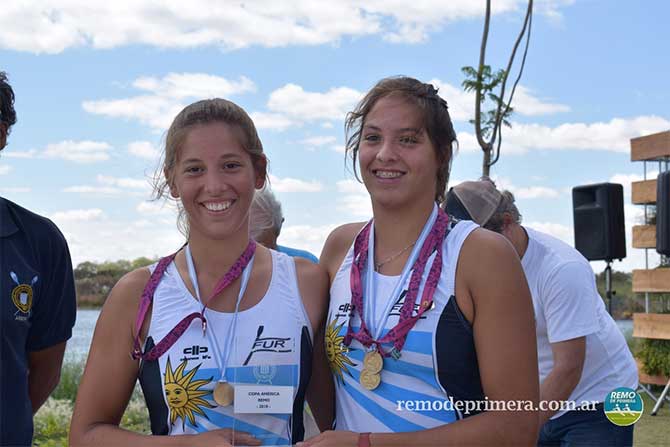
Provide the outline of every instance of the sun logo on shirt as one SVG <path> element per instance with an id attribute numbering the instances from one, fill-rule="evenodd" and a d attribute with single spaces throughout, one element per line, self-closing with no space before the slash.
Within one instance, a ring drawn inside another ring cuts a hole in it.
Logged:
<path id="1" fill-rule="evenodd" d="M 344 336 L 339 335 L 344 323 L 344 321 L 337 326 L 337 318 L 328 324 L 325 333 L 326 353 L 331 370 L 341 383 L 344 383 L 343 372 L 351 375 L 347 365 L 356 366 L 346 355 L 349 350 L 349 348 L 343 344 Z"/>
<path id="2" fill-rule="evenodd" d="M 188 360 L 184 360 L 173 372 L 169 358 L 168 356 L 166 368 L 164 386 L 166 399 L 170 410 L 170 422 L 173 426 L 178 418 L 182 418 L 182 426 L 187 418 L 192 425 L 197 426 L 195 419 L 195 414 L 199 414 L 207 418 L 201 407 L 213 408 L 215 407 L 201 397 L 211 394 L 211 390 L 203 390 L 199 389 L 212 381 L 211 377 L 207 380 L 192 380 L 201 365 L 199 365 L 184 374 Z"/>

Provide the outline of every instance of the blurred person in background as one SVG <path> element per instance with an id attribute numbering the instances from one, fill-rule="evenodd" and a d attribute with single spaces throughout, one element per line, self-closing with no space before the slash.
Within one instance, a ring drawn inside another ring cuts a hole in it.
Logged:
<path id="1" fill-rule="evenodd" d="M 312 254 L 307 251 L 283 246 L 277 244 L 277 240 L 280 234 L 284 219 L 280 203 L 270 189 L 267 186 L 261 190 L 256 191 L 250 210 L 250 233 L 253 239 L 268 248 L 273 249 L 293 257 L 299 257 L 304 258 L 314 263 L 318 263 L 318 259 Z"/>
<path id="2" fill-rule="evenodd" d="M 599 402 L 592 411 L 581 409 L 570 411 L 540 411 L 539 416 L 540 436 L 538 445 L 577 445 L 630 446 L 633 441 L 633 425 L 623 427 L 612 424 L 604 415 L 603 402 L 608 393 L 619 387 L 637 388 L 638 380 L 637 367 L 623 335 L 605 308 L 604 303 L 597 290 L 594 273 L 588 261 L 575 249 L 559 239 L 521 225 L 521 217 L 512 192 L 498 190 L 490 179 L 484 178 L 478 181 L 468 181 L 453 187 L 447 195 L 445 208 L 448 214 L 458 219 L 472 220 L 487 229 L 503 235 L 511 242 L 520 258 L 532 296 L 535 314 L 541 401 L 574 401 L 579 408 L 585 402 Z"/>

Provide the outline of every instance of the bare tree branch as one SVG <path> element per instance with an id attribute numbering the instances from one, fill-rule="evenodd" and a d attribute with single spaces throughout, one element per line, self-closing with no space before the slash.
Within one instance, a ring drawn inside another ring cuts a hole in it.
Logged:
<path id="1" fill-rule="evenodd" d="M 506 73 L 506 77 L 509 72 L 520 40 L 525 32 L 527 26 L 526 43 L 518 75 L 514 83 L 508 100 L 505 106 L 505 110 L 501 113 L 497 114 L 494 130 L 491 142 L 491 149 L 495 142 L 496 138 L 495 133 L 495 129 L 498 128 L 498 135 L 496 149 L 496 154 L 493 160 L 489 162 L 489 167 L 495 164 L 499 160 L 502 137 L 501 133 L 502 129 L 501 122 L 508 113 L 510 109 L 514 94 L 521 78 L 524 69 L 528 51 L 532 27 L 532 16 L 533 0 L 529 0 L 529 3 L 523 27 L 515 46 Z M 506 78 L 502 84 L 500 98 L 504 101 L 504 91 L 506 82 Z M 499 107 L 498 112 L 501 112 Z"/>
<path id="2" fill-rule="evenodd" d="M 495 143 L 496 137 L 501 135 L 500 129 L 502 119 L 504 115 L 502 111 L 503 107 L 507 110 L 510 106 L 513 94 L 524 68 L 530 34 L 530 26 L 533 7 L 533 0 L 529 0 L 526 14 L 522 28 L 516 40 L 509 60 L 507 66 L 503 80 L 501 84 L 501 89 L 499 97 L 501 101 L 497 106 L 493 130 L 491 134 L 491 140 L 488 148 L 492 150 Z M 513 64 L 520 43 L 528 28 L 528 33 L 526 46 L 521 67 L 509 100 L 506 105 L 504 102 L 505 90 L 508 76 Z M 498 138 L 498 146 L 495 161 L 489 163 L 489 167 L 498 161 L 499 156 L 500 138 Z"/>
<path id="3" fill-rule="evenodd" d="M 490 147 L 483 138 L 481 130 L 481 114 L 482 78 L 485 62 L 485 56 L 490 20 L 491 1 L 487 0 L 486 5 L 485 21 L 480 51 L 480 56 L 477 77 L 477 82 L 475 106 L 475 133 L 480 146 L 484 152 L 490 151 Z"/>

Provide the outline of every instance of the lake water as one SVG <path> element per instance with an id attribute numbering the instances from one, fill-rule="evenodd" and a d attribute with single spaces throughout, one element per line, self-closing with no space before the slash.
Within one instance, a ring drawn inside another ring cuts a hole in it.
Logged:
<path id="1" fill-rule="evenodd" d="M 67 343 L 65 355 L 65 361 L 70 362 L 82 361 L 86 360 L 87 355 L 95 327 L 100 311 L 96 309 L 83 309 L 77 311 L 77 319 L 73 331 L 72 337 Z"/>
<path id="2" fill-rule="evenodd" d="M 73 338 L 68 342 L 65 355 L 66 361 L 84 361 L 87 355 L 95 326 L 97 320 L 100 312 L 99 310 L 87 310 L 77 310 L 77 320 L 73 332 Z M 616 320 L 617 324 L 627 338 L 631 337 L 633 326 L 632 320 Z"/>

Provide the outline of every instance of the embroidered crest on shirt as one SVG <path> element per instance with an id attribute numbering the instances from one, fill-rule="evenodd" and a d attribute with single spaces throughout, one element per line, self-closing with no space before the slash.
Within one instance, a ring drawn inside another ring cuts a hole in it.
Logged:
<path id="1" fill-rule="evenodd" d="M 33 286 L 37 283 L 38 279 L 37 275 L 34 276 L 29 284 L 21 283 L 16 273 L 10 270 L 10 276 L 12 280 L 16 285 L 11 292 L 11 299 L 15 306 L 18 310 L 15 314 L 15 320 L 22 321 L 26 321 L 30 317 L 33 301 Z"/>

